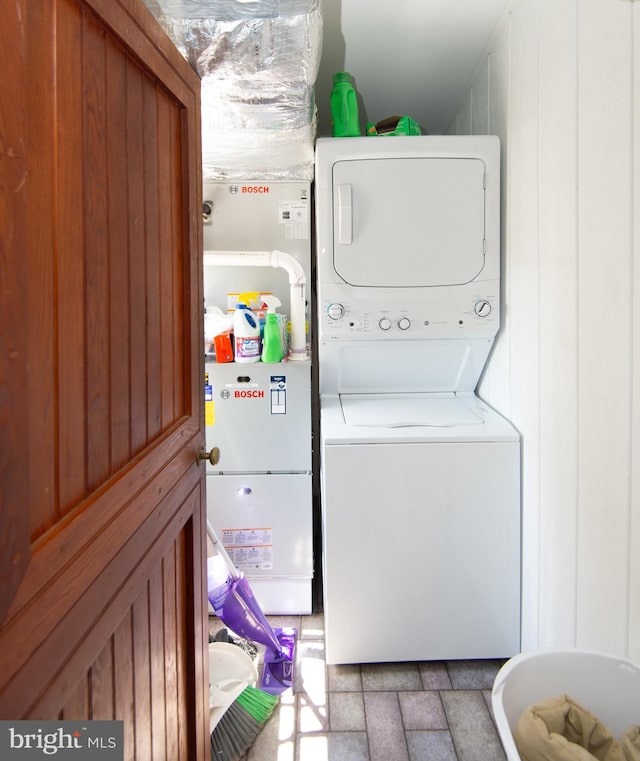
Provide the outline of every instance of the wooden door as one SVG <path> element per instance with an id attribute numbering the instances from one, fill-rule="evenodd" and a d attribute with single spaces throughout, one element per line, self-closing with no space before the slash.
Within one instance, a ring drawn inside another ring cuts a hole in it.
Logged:
<path id="1" fill-rule="evenodd" d="M 139 0 L 16 0 L 4 6 L 0 35 L 1 99 L 0 108 L 0 719 L 124 719 L 126 759 L 145 761 L 208 758 L 206 551 L 204 472 L 195 459 L 203 440 L 201 304 L 201 206 L 199 82 Z"/>

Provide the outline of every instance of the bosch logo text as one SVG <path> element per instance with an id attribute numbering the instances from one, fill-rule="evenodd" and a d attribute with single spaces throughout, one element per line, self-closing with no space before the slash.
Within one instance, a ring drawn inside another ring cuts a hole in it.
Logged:
<path id="1" fill-rule="evenodd" d="M 241 193 L 258 194 L 264 194 L 269 193 L 269 186 L 262 186 L 255 185 L 251 186 L 241 186 Z"/>
<path id="2" fill-rule="evenodd" d="M 234 393 L 234 398 L 244 398 L 242 399 L 251 398 L 264 398 L 266 392 L 259 390 L 236 390 Z"/>

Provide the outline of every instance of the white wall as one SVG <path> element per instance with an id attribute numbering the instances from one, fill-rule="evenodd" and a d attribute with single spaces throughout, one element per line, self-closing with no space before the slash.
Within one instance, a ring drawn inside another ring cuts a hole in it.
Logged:
<path id="1" fill-rule="evenodd" d="M 484 398 L 513 421 L 523 437 L 523 649 L 573 645 L 625 655 L 640 663 L 640 6 L 627 0 L 513 0 L 478 67 L 449 132 L 499 134 L 503 148 L 503 274 L 504 326 L 480 390 Z"/>

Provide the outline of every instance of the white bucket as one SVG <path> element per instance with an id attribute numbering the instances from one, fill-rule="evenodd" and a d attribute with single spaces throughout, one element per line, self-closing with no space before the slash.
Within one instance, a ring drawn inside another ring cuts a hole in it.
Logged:
<path id="1" fill-rule="evenodd" d="M 627 660 L 604 654 L 577 650 L 551 650 L 519 654 L 505 663 L 496 676 L 492 692 L 492 706 L 499 735 L 509 761 L 521 761 L 512 733 L 522 712 L 534 703 L 565 693 L 600 720 L 617 740 L 630 727 L 640 723 L 640 668 Z"/>
<path id="2" fill-rule="evenodd" d="M 250 657 L 238 645 L 222 642 L 214 642 L 209 644 L 209 673 L 210 695 L 210 731 L 211 733 L 228 708 L 244 690 L 247 686 L 255 684 L 258 676 L 256 666 Z"/>

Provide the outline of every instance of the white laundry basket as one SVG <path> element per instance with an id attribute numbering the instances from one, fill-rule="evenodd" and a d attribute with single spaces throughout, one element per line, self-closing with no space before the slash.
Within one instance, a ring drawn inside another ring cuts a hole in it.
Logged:
<path id="1" fill-rule="evenodd" d="M 551 650 L 519 654 L 505 663 L 496 676 L 492 692 L 492 706 L 499 735 L 509 761 L 521 761 L 512 733 L 522 712 L 532 704 L 557 695 L 566 694 L 597 717 L 617 739 L 631 726 L 640 724 L 640 668 L 629 661 L 601 653 L 577 650 Z"/>

